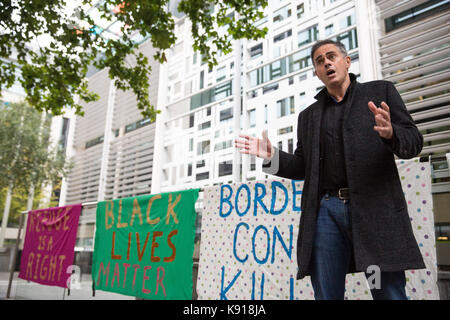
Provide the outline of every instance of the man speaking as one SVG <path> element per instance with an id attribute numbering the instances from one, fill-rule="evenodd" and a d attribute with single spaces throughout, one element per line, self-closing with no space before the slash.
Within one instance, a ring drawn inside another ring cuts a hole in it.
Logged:
<path id="1" fill-rule="evenodd" d="M 326 86 L 314 98 L 318 100 L 299 114 L 297 128 L 297 147 L 293 154 L 287 153 L 272 146 L 265 130 L 261 139 L 244 135 L 235 140 L 235 146 L 241 153 L 255 155 L 264 159 L 263 171 L 280 177 L 305 181 L 302 197 L 302 211 L 297 246 L 298 280 L 310 274 L 316 299 L 344 299 L 346 273 L 365 272 L 368 278 L 370 269 L 380 270 L 380 285 L 370 289 L 374 299 L 407 300 L 405 289 L 405 270 L 426 268 L 414 236 L 394 157 L 405 159 L 417 156 L 422 150 L 423 138 L 415 125 L 394 85 L 388 81 L 357 82 L 355 75 L 348 72 L 351 62 L 343 44 L 330 40 L 323 40 L 314 44 L 311 55 L 316 75 Z"/>

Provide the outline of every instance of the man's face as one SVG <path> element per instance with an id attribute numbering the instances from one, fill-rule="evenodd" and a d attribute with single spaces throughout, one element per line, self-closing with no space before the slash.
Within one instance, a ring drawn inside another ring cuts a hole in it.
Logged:
<path id="1" fill-rule="evenodd" d="M 318 77 L 325 85 L 328 88 L 334 87 L 338 87 L 342 85 L 346 79 L 348 75 L 348 70 L 351 64 L 350 57 L 344 57 L 339 48 L 332 44 L 327 44 L 318 48 L 315 52 L 313 57 L 315 69 L 315 73 Z"/>

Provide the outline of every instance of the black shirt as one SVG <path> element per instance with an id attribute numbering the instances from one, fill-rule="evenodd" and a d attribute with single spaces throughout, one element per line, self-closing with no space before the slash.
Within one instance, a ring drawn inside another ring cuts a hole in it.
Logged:
<path id="1" fill-rule="evenodd" d="M 341 102 L 337 102 L 332 96 L 327 93 L 326 104 L 322 115 L 321 136 L 320 140 L 321 164 L 321 189 L 322 193 L 327 190 L 335 190 L 348 187 L 345 163 L 343 137 L 342 133 L 344 112 L 348 101 L 348 96 L 353 88 L 353 83 L 351 83 L 345 94 L 344 98 Z"/>

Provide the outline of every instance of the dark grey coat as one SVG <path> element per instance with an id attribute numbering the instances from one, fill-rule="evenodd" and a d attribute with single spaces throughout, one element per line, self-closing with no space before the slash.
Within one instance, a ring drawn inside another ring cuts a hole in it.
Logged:
<path id="1" fill-rule="evenodd" d="M 423 138 L 415 125 L 394 85 L 387 81 L 376 81 L 365 83 L 355 82 L 355 76 L 351 74 L 351 79 L 354 85 L 348 97 L 349 101 L 344 112 L 343 129 L 343 136 L 347 177 L 350 190 L 351 219 L 354 250 L 354 262 L 349 272 L 366 271 L 369 265 L 378 265 L 382 271 L 395 271 L 426 268 L 414 236 L 393 153 L 400 158 L 407 159 L 417 156 L 423 148 Z M 314 97 L 318 100 L 299 114 L 297 131 L 298 141 L 294 155 L 277 149 L 275 156 L 280 158 L 277 172 L 271 171 L 270 164 L 263 164 L 263 172 L 290 179 L 304 180 L 304 187 L 301 204 L 302 210 L 297 244 L 298 280 L 309 275 L 309 267 L 315 228 L 316 218 L 319 207 L 319 152 L 320 122 L 326 99 L 326 87 Z M 395 137 L 394 145 L 382 138 L 373 128 L 375 124 L 374 116 L 368 107 L 368 101 L 373 101 L 378 108 L 383 100 L 390 108 L 391 120 Z"/>

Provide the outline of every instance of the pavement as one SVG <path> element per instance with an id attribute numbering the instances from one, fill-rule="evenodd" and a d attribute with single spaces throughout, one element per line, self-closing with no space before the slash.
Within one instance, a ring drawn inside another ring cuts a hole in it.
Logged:
<path id="1" fill-rule="evenodd" d="M 47 286 L 32 282 L 29 282 L 18 278 L 18 272 L 15 272 L 12 283 L 10 298 L 7 300 L 136 300 L 136 298 L 119 294 L 98 290 L 97 289 L 93 297 L 91 274 L 81 274 L 80 288 L 71 290 L 69 296 L 68 291 L 69 290 L 58 287 Z M 440 271 L 438 284 L 440 293 L 440 300 L 450 300 L 450 271 Z M 6 300 L 6 296 L 9 280 L 10 272 L 0 272 L 0 300 Z"/>
<path id="2" fill-rule="evenodd" d="M 70 295 L 68 294 L 68 290 L 63 288 L 43 285 L 36 283 L 23 280 L 18 278 L 18 272 L 15 272 L 13 278 L 9 300 L 134 300 L 137 298 L 114 293 L 113 293 L 96 290 L 95 295 L 93 297 L 92 286 L 92 279 L 90 274 L 81 274 L 80 288 L 70 290 Z M 0 272 L 0 300 L 5 300 L 6 297 L 10 274 L 9 272 Z"/>

